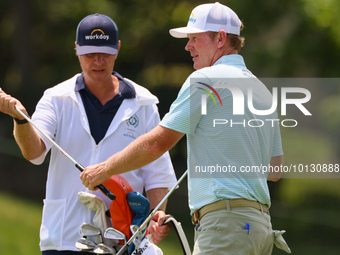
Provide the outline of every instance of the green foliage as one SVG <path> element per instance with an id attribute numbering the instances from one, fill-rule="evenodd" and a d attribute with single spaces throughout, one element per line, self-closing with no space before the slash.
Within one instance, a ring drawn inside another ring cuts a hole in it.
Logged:
<path id="1" fill-rule="evenodd" d="M 322 115 L 322 119 L 330 130 L 334 132 L 338 131 L 340 127 L 340 120 L 339 118 L 335 118 L 340 111 L 340 103 L 339 105 L 340 99 L 340 95 L 338 94 L 336 95 L 332 95 L 328 97 L 320 103 L 319 110 Z"/>
<path id="2" fill-rule="evenodd" d="M 340 5 L 339 1 L 335 0 L 302 0 L 304 10 L 306 14 L 311 20 L 313 25 L 329 30 L 332 37 L 336 41 L 339 46 L 340 44 L 340 29 L 339 25 L 340 23 L 340 19 L 339 15 Z"/>
<path id="3" fill-rule="evenodd" d="M 316 131 L 310 130 L 303 128 L 298 128 L 292 129 L 282 128 L 282 137 L 284 138 L 282 141 L 283 145 L 285 162 L 284 163 L 285 165 L 296 164 L 321 163 L 334 162 L 336 159 L 336 155 L 334 149 L 334 140 L 326 134 L 323 134 Z"/>
<path id="4" fill-rule="evenodd" d="M 24 200 L 20 199 L 1 193 L 0 196 L 1 205 L 0 210 L 0 224 L 1 228 L 0 235 L 0 240 L 1 254 L 12 255 L 31 255 L 40 253 L 39 244 L 39 228 L 41 221 L 41 208 L 43 207 L 38 204 L 29 203 Z"/>
<path id="5" fill-rule="evenodd" d="M 42 90 L 68 78 L 81 70 L 74 52 L 75 30 L 80 20 L 87 15 L 98 12 L 108 15 L 115 20 L 119 28 L 122 47 L 115 69 L 125 75 L 148 87 L 173 85 L 180 86 L 184 79 L 192 70 L 191 58 L 184 48 L 186 40 L 172 38 L 167 31 L 171 28 L 185 25 L 192 8 L 203 1 L 147 1 L 73 0 L 47 1 L 39 0 L 29 1 L 23 0 L 7 1 L 0 1 L 2 13 L 0 21 L 3 31 L 0 35 L 0 51 L 1 57 L 0 82 L 6 90 L 19 96 L 32 95 L 25 103 L 32 108 L 40 97 Z M 312 77 L 336 77 L 339 69 L 339 62 L 331 60 L 339 58 L 339 18 L 337 14 L 340 2 L 333 0 L 314 0 L 284 1 L 279 5 L 272 1 L 267 0 L 259 2 L 250 0 L 236 1 L 221 1 L 233 8 L 246 25 L 243 34 L 246 38 L 246 45 L 242 52 L 250 69 L 259 77 L 307 76 Z M 329 49 L 335 49 L 331 57 L 329 54 Z M 158 69 L 167 75 L 157 74 Z"/>

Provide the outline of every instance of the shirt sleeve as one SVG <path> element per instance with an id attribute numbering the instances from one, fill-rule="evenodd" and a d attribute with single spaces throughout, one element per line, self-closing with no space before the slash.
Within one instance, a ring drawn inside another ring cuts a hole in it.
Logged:
<path id="1" fill-rule="evenodd" d="M 46 90 L 43 96 L 38 103 L 35 111 L 32 116 L 32 120 L 35 125 L 40 129 L 49 137 L 53 139 L 56 131 L 56 116 L 52 99 L 51 93 L 51 89 Z M 42 164 L 47 154 L 53 145 L 39 132 L 38 133 L 45 144 L 46 148 L 45 152 L 39 157 L 35 159 L 30 161 L 32 163 L 37 165 Z"/>

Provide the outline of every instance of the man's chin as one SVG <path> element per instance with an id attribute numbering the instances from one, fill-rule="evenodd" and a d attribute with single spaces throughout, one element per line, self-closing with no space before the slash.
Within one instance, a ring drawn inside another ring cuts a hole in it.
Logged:
<path id="1" fill-rule="evenodd" d="M 204 68 L 202 66 L 195 64 L 194 63 L 193 68 L 196 70 L 200 70 L 198 69 Z"/>

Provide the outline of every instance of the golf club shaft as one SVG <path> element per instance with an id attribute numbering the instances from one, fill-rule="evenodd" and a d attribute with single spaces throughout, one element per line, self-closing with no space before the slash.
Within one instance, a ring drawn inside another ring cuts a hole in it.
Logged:
<path id="1" fill-rule="evenodd" d="M 162 205 L 169 197 L 182 181 L 186 176 L 188 174 L 188 170 L 186 170 L 182 176 L 181 176 L 177 182 L 168 192 L 160 202 L 153 210 L 141 225 L 138 229 L 131 237 L 121 248 L 116 255 L 123 255 L 123 253 L 127 250 L 129 246 L 137 236 L 139 234 L 145 229 L 147 225 L 154 215 Z"/>
<path id="2" fill-rule="evenodd" d="M 65 151 L 52 139 L 41 130 L 38 126 L 33 123 L 29 117 L 25 115 L 22 111 L 15 106 L 15 108 L 18 112 L 23 117 L 31 124 L 50 142 L 67 158 L 74 164 L 76 168 L 78 168 L 81 172 L 84 171 L 85 168 L 74 159 Z M 101 184 L 97 186 L 102 192 L 112 200 L 113 200 L 116 198 L 114 194 L 106 187 L 102 184 Z"/>

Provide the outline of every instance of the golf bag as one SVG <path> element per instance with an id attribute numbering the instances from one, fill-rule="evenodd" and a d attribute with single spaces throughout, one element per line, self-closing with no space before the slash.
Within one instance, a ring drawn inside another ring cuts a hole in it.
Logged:
<path id="1" fill-rule="evenodd" d="M 95 226 L 84 223 L 81 230 L 83 237 L 78 240 L 76 247 L 80 250 L 100 254 L 115 254 L 127 241 L 145 221 L 148 217 L 150 210 L 150 201 L 138 192 L 134 191 L 126 179 L 120 175 L 116 175 L 103 184 L 117 197 L 110 204 L 109 214 L 113 228 L 104 229 L 111 224 L 105 224 L 108 219 L 105 212 L 106 207 L 103 201 L 98 197 L 93 194 L 85 192 L 79 192 L 78 197 L 81 202 L 88 208 L 96 212 L 93 222 Z M 128 254 L 163 255 L 161 249 L 151 242 L 151 237 L 144 228 L 140 233 L 128 247 Z M 190 254 L 190 249 L 186 238 L 180 223 L 175 220 L 171 215 L 167 215 L 164 224 L 171 224 L 178 236 L 181 243 L 184 254 L 186 255 Z M 112 237 L 112 231 L 115 232 L 120 232 L 123 238 Z M 91 241 L 91 237 L 85 233 L 87 231 L 96 234 Z M 100 229 L 98 234 L 96 227 Z M 98 242 L 98 238 L 102 240 Z M 116 243 L 109 242 L 110 240 Z M 113 238 L 116 240 L 111 240 Z"/>

